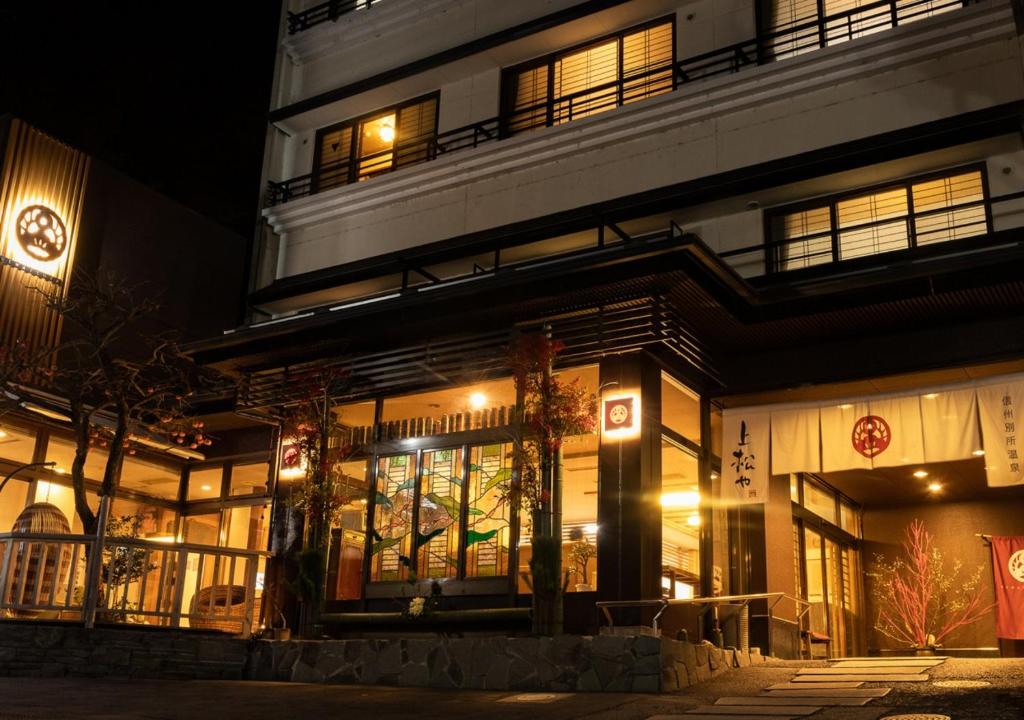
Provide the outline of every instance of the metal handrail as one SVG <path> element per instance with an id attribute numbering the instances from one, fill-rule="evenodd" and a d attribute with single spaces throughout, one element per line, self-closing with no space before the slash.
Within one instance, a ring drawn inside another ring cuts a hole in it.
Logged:
<path id="1" fill-rule="evenodd" d="M 746 40 L 627 76 L 451 130 L 425 137 L 430 147 L 423 161 L 433 160 L 442 155 L 500 140 L 509 136 L 516 119 L 537 115 L 538 122 L 514 129 L 519 132 L 571 121 L 575 101 L 586 99 L 589 106 L 583 110 L 588 116 L 629 103 L 623 94 L 635 90 L 643 92 L 642 83 L 657 84 L 663 81 L 657 76 L 671 73 L 671 78 L 663 79 L 671 85 L 663 90 L 653 88 L 648 96 L 672 92 L 682 85 L 793 57 L 815 48 L 822 48 L 885 29 L 894 28 L 928 15 L 967 5 L 980 0 L 879 0 L 867 5 L 808 20 L 801 19 Z M 268 181 L 266 206 L 272 206 L 317 193 L 313 177 L 331 170 L 329 165 L 280 182 Z M 367 0 L 335 0 L 303 12 L 323 11 L 328 5 L 354 5 Z M 605 93 L 609 99 L 597 108 L 588 107 Z M 569 119 L 557 115 L 567 104 Z"/>
<path id="2" fill-rule="evenodd" d="M 323 23 L 336 21 L 342 16 L 358 10 L 368 9 L 382 0 L 328 0 L 328 1 L 299 12 L 287 12 L 288 34 L 295 34 Z"/>

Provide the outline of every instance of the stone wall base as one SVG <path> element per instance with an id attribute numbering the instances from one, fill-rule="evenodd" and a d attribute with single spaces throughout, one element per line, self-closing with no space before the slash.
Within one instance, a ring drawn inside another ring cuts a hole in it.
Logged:
<path id="1" fill-rule="evenodd" d="M 89 630 L 73 625 L 2 623 L 0 627 L 0 676 L 69 676 L 198 679 L 266 680 L 323 683 L 380 684 L 411 687 L 523 691 L 634 692 L 676 691 L 753 662 L 765 662 L 758 652 L 751 654 L 645 635 L 602 634 L 595 637 L 568 635 L 553 638 L 505 637 L 353 639 L 314 641 L 239 640 L 215 634 L 157 629 L 99 628 Z"/>

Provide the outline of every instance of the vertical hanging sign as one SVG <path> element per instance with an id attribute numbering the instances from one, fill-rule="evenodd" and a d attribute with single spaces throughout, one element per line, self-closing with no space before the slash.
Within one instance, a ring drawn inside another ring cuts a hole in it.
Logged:
<path id="1" fill-rule="evenodd" d="M 723 466 L 722 470 L 723 484 L 722 495 L 726 498 L 731 497 L 742 503 L 765 503 L 768 498 L 770 447 L 770 412 L 744 409 L 734 409 L 723 412 Z"/>
<path id="2" fill-rule="evenodd" d="M 1024 640 L 1024 537 L 1003 537 L 993 536 L 991 540 L 993 567 L 995 578 L 995 593 L 997 604 L 996 621 L 997 637 L 1005 639 Z"/>
<path id="3" fill-rule="evenodd" d="M 1024 484 L 1024 462 L 1021 458 L 1021 449 L 1024 438 L 1024 382 L 1019 381 L 976 388 L 985 454 L 987 483 L 991 487 L 1011 486 Z"/>

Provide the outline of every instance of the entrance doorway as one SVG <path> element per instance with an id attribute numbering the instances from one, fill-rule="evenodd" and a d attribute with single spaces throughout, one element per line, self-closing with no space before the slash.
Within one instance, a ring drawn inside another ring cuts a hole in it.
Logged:
<path id="1" fill-rule="evenodd" d="M 813 657 L 845 657 L 863 654 L 863 595 L 859 508 L 817 478 L 808 476 L 793 476 L 791 488 L 794 522 L 794 547 L 798 595 L 809 603 L 808 621 L 804 631 L 805 650 Z"/>

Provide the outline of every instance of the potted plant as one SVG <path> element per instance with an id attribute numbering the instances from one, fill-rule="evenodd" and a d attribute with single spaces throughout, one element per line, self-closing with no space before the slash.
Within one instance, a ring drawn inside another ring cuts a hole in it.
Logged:
<path id="1" fill-rule="evenodd" d="M 994 606 L 985 604 L 981 578 L 985 567 L 979 566 L 969 575 L 964 574 L 961 560 L 954 561 L 948 568 L 941 552 L 934 544 L 932 534 L 926 530 L 922 521 L 915 519 L 905 530 L 901 546 L 902 554 L 891 561 L 880 555 L 876 557 L 876 567 L 866 575 L 873 581 L 873 594 L 878 609 L 875 630 L 920 655 L 933 655 L 947 637 L 984 617 Z"/>
<path id="2" fill-rule="evenodd" d="M 580 528 L 574 528 L 570 533 L 570 538 L 573 542 L 569 550 L 569 559 L 571 570 L 579 579 L 575 587 L 577 592 L 586 592 L 594 590 L 589 581 L 589 563 L 596 555 L 596 548 L 588 539 Z"/>

